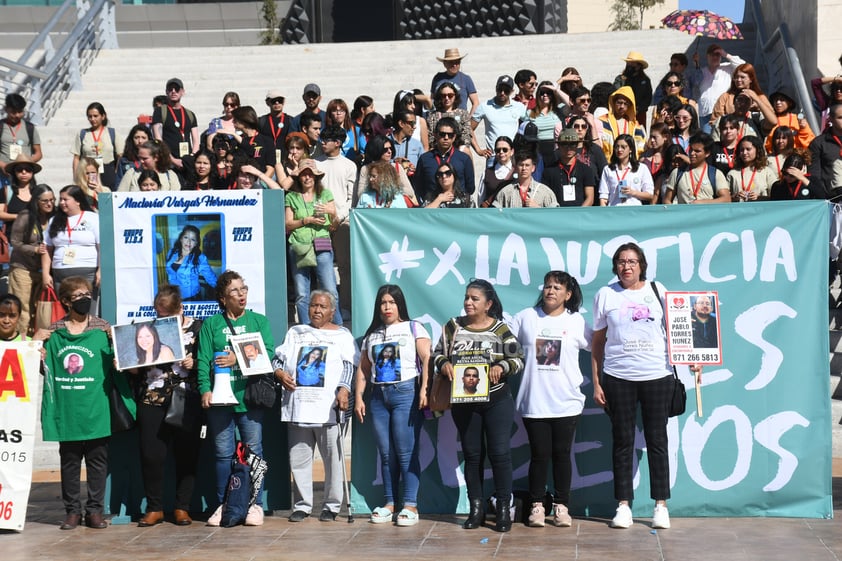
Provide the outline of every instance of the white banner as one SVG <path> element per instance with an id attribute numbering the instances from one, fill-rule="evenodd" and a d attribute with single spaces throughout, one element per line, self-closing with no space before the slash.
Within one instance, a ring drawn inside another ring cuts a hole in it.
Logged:
<path id="1" fill-rule="evenodd" d="M 116 323 L 130 323 L 135 320 L 154 317 L 153 300 L 159 286 L 167 283 L 180 285 L 184 301 L 184 315 L 202 319 L 219 312 L 214 292 L 218 275 L 231 268 L 241 274 L 249 287 L 249 308 L 256 310 L 265 310 L 263 203 L 263 192 L 259 190 L 238 190 L 234 191 L 112 193 L 113 209 L 116 299 L 117 303 Z M 278 220 L 283 221 L 283 209 L 279 209 Z"/>
<path id="2" fill-rule="evenodd" d="M 41 342 L 30 341 L 14 343 L 0 342 L 0 529 L 23 531 L 32 478 L 36 423 L 39 407 L 39 374 Z"/>

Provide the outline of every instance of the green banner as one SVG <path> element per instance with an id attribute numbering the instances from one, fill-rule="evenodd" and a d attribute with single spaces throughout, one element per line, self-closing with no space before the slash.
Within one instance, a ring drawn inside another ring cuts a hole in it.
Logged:
<path id="1" fill-rule="evenodd" d="M 674 516 L 786 516 L 828 518 L 832 516 L 827 282 L 829 211 L 825 202 L 769 202 L 747 204 L 571 209 L 372 209 L 352 212 L 353 324 L 359 337 L 370 322 L 377 288 L 387 282 L 402 286 L 412 318 L 423 322 L 436 342 L 446 319 L 460 315 L 465 284 L 473 277 L 488 279 L 496 285 L 508 317 L 535 304 L 545 272 L 554 269 L 566 270 L 580 281 L 584 294 L 583 314 L 590 323 L 593 295 L 612 280 L 611 258 L 617 246 L 632 240 L 643 246 L 649 264 L 648 279 L 657 279 L 670 290 L 719 292 L 723 364 L 704 369 L 702 392 L 704 417 L 696 417 L 694 384 L 686 366 L 677 368 L 688 389 L 688 412 L 669 421 L 671 512 Z M 614 512 L 610 421 L 593 402 L 589 354 L 581 354 L 587 400 L 574 445 L 571 511 L 579 515 L 606 515 Z M 467 512 L 457 432 L 449 414 L 425 422 L 421 445 L 422 478 L 418 504 L 422 513 Z M 356 511 L 367 512 L 383 503 L 381 474 L 371 424 L 354 426 L 352 500 Z M 638 423 L 634 514 L 651 516 L 648 469 L 642 426 Z M 518 417 L 512 431 L 515 489 L 526 489 L 529 458 L 528 439 Z M 486 466 L 486 490 L 491 494 L 491 467 Z"/>

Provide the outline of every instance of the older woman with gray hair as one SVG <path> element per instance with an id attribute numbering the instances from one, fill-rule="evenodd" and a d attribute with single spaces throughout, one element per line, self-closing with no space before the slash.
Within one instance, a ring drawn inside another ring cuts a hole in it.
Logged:
<path id="1" fill-rule="evenodd" d="M 325 522 L 334 521 L 341 507 L 343 496 L 341 426 L 352 394 L 351 387 L 359 351 L 353 335 L 345 328 L 332 322 L 337 304 L 336 298 L 331 291 L 315 290 L 309 294 L 308 316 L 309 323 L 296 325 L 289 330 L 282 345 L 276 349 L 274 362 L 276 376 L 283 385 L 282 410 L 282 421 L 288 422 L 289 451 L 290 465 L 294 480 L 294 503 L 290 521 L 299 522 L 310 516 L 313 508 L 313 484 L 312 473 L 314 454 L 316 446 L 324 462 L 325 474 L 324 498 L 319 520 Z M 305 371 L 300 370 L 299 363 L 306 363 Z M 319 360 L 307 360 L 315 356 Z"/>

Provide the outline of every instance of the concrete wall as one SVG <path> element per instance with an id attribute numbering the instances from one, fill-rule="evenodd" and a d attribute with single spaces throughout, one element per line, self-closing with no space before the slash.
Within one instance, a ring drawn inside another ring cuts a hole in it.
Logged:
<path id="1" fill-rule="evenodd" d="M 839 26 L 842 21 L 842 0 L 818 0 L 818 13 L 817 54 L 818 69 L 825 75 L 835 75 L 840 73 L 839 57 L 842 52 L 842 36 L 839 32 Z"/>
<path id="2" fill-rule="evenodd" d="M 792 45 L 798 53 L 804 75 L 807 81 L 818 74 L 817 44 L 818 28 L 817 20 L 819 19 L 818 0 L 763 0 L 761 5 L 762 13 L 765 24 L 767 38 L 771 37 L 772 34 L 782 22 L 786 22 L 789 28 Z M 829 34 L 832 22 L 828 20 L 827 26 Z"/>
<path id="3" fill-rule="evenodd" d="M 607 31 L 612 19 L 610 8 L 613 0 L 567 0 L 568 26 L 568 33 L 601 32 Z M 678 0 L 665 0 L 664 3 L 655 7 L 644 14 L 644 29 L 652 27 L 657 28 L 661 27 L 661 19 L 678 8 Z M 633 50 L 634 46 L 630 46 L 628 50 Z"/>

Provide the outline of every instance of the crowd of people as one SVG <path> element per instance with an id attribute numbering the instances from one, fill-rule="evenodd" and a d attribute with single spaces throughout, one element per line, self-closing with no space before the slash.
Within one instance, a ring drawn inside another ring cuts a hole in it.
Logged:
<path id="1" fill-rule="evenodd" d="M 497 78 L 494 97 L 482 101 L 457 49 L 447 49 L 428 90 L 398 90 L 388 113 L 378 113 L 370 96 L 330 100 L 323 110 L 320 86 L 307 83 L 302 96 L 306 109 L 295 117 L 284 112 L 285 93 L 269 89 L 262 117 L 233 91 L 224 93 L 221 113 L 203 129 L 197 116 L 181 103 L 186 88 L 178 77 L 168 80 L 151 116 L 142 116 L 125 137 L 110 127 L 106 108 L 96 101 L 87 107 L 88 127 L 80 130 L 72 147 L 73 182 L 56 192 L 36 180 L 42 154 L 38 129 L 24 119 L 26 100 L 17 94 L 7 94 L 0 138 L 0 216 L 11 244 L 9 294 L 0 301 L 0 336 L 7 340 L 44 338 L 48 371 L 43 412 L 45 440 L 59 440 L 66 530 L 82 523 L 101 529 L 108 439 L 108 388 L 124 379 L 133 382 L 147 505 L 140 527 L 163 522 L 163 463 L 171 444 L 176 459 L 176 525 L 191 524 L 189 506 L 198 467 L 199 424 L 168 425 L 167 407 L 176 388 L 189 389 L 205 411 L 215 458 L 216 505 L 207 523 L 219 526 L 236 447 L 235 429 L 253 454 L 262 455 L 262 405 L 249 405 L 248 386 L 228 337 L 251 332 L 274 354 L 273 376 L 282 385 L 283 420 L 289 422 L 290 461 L 294 479 L 293 523 L 313 513 L 312 462 L 317 447 L 325 461 L 325 494 L 319 520 L 334 521 L 341 505 L 344 470 L 341 427 L 350 413 L 373 427 L 383 473 L 384 503 L 372 509 L 371 522 L 411 526 L 418 523 L 419 431 L 434 379 L 462 380 L 451 408 L 461 443 L 470 510 L 465 529 L 483 526 L 487 507 L 481 483 L 486 454 L 494 477 L 495 530 L 510 531 L 513 494 L 510 437 L 515 410 L 523 416 L 531 448 L 529 525 L 570 526 L 570 450 L 584 402 L 578 352 L 592 350 L 594 401 L 607 410 L 613 429 L 614 493 L 619 505 L 612 525 L 624 529 L 632 525 L 634 426 L 638 402 L 643 412 L 655 528 L 668 528 L 669 475 L 666 424 L 672 374 L 666 359 L 662 306 L 663 285 L 646 282 L 646 255 L 634 244 L 623 245 L 612 258 L 617 281 L 596 294 L 592 328 L 578 312 L 583 297 L 575 279 L 563 271 L 548 272 L 537 304 L 517 314 L 511 326 L 502 321 L 503 306 L 490 282 L 475 279 L 466 286 L 463 315 L 447 321 L 435 346 L 424 326 L 411 320 L 400 286 L 382 286 L 360 348 L 343 324 L 343 312 L 351 309 L 349 218 L 354 208 L 499 208 L 692 204 L 835 198 L 842 185 L 842 77 L 812 82 L 825 127 L 815 135 L 785 89 L 764 95 L 752 65 L 712 44 L 704 58 L 672 54 L 669 71 L 653 89 L 645 56 L 632 50 L 616 80 L 585 87 L 579 70 L 567 67 L 556 80 L 540 80 L 528 68 Z M 285 189 L 285 227 L 297 322 L 276 349 L 266 316 L 248 310 L 248 285 L 234 270 L 216 274 L 201 251 L 198 228 L 186 225 L 165 258 L 169 284 L 161 286 L 153 304 L 159 317 L 180 316 L 185 357 L 178 361 L 152 330 L 137 330 L 138 361 L 157 364 L 115 372 L 109 325 L 97 316 L 100 269 L 98 195 L 108 191 L 258 189 Z M 209 284 L 221 311 L 203 322 L 182 316 L 182 302 L 200 297 L 199 276 Z M 54 290 L 68 315 L 59 321 L 38 325 L 32 303 L 43 287 Z M 214 404 L 215 373 L 229 372 L 235 406 Z M 68 393 L 59 378 L 81 373 L 94 382 L 82 392 Z M 262 492 L 258 489 L 245 517 L 245 525 L 263 524 Z M 79 473 L 83 457 L 87 468 L 87 504 L 80 503 Z M 629 329 L 648 344 L 629 350 L 621 344 Z M 545 483 L 551 462 L 553 479 L 550 504 Z M 508 381 L 522 374 L 519 392 L 514 396 Z M 626 314 L 627 302 L 635 302 L 635 317 Z"/>

